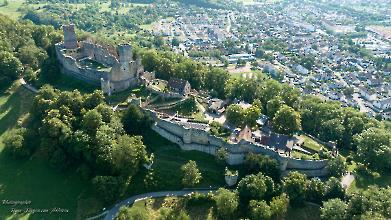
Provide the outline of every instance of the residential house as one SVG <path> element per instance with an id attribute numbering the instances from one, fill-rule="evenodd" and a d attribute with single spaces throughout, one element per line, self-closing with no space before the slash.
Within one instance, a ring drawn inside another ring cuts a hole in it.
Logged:
<path id="1" fill-rule="evenodd" d="M 186 80 L 175 78 L 170 78 L 169 82 L 168 83 L 169 88 L 173 91 L 185 96 L 189 94 L 191 89 L 191 87 L 188 81 Z"/>

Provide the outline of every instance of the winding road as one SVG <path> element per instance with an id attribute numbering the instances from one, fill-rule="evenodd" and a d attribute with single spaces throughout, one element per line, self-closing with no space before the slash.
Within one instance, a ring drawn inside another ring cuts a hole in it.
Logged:
<path id="1" fill-rule="evenodd" d="M 133 196 L 116 204 L 114 207 L 104 213 L 107 213 L 105 217 L 104 216 L 104 220 L 113 220 L 119 211 L 121 207 L 125 205 L 128 206 L 138 201 L 147 199 L 152 198 L 168 197 L 171 196 L 181 197 L 197 192 L 197 193 L 206 194 L 216 190 L 205 190 L 207 189 L 202 190 L 188 189 L 190 190 L 174 191 L 170 191 L 152 192 Z M 93 218 L 88 218 L 91 219 Z"/>

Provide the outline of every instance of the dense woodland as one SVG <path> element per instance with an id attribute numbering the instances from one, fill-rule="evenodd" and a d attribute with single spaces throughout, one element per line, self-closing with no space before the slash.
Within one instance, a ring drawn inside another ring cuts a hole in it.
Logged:
<path id="1" fill-rule="evenodd" d="M 0 14 L 0 87 L 5 88 L 10 85 L 12 81 L 18 79 L 21 75 L 25 76 L 27 80 L 34 81 L 38 79 L 38 71 L 41 69 L 49 68 L 49 63 L 51 63 L 50 57 L 54 44 L 62 40 L 62 34 L 57 31 L 51 26 L 37 26 L 28 21 L 16 22 Z"/>

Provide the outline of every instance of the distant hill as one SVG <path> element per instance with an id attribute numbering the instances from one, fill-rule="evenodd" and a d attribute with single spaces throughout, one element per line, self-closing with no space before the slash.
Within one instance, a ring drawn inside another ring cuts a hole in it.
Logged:
<path id="1" fill-rule="evenodd" d="M 211 8 L 220 8 L 222 5 L 222 1 L 220 0 L 176 0 L 174 1 L 180 2 L 184 4 L 188 4 L 193 5 L 200 7 Z M 160 1 L 158 0 L 132 0 L 129 2 L 138 3 L 155 3 Z"/>

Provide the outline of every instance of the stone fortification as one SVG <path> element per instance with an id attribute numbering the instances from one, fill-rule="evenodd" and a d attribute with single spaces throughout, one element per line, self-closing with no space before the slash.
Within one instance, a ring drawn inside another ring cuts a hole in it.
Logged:
<path id="1" fill-rule="evenodd" d="M 116 52 L 97 44 L 86 41 L 77 42 L 73 25 L 63 25 L 64 37 L 64 41 L 55 45 L 56 54 L 60 64 L 61 71 L 65 74 L 70 75 L 91 84 L 100 86 L 104 93 L 111 93 L 123 91 L 130 87 L 137 86 L 140 82 L 140 74 L 144 71 L 140 57 L 133 61 L 133 56 L 132 47 L 128 44 L 119 45 Z"/>
<path id="2" fill-rule="evenodd" d="M 155 121 L 155 123 L 152 127 L 152 129 L 162 136 L 170 141 L 179 145 L 184 150 L 194 150 L 204 152 L 212 155 L 216 155 L 217 150 L 222 147 L 226 148 L 228 153 L 228 158 L 226 162 L 231 165 L 243 164 L 246 155 L 250 152 L 269 156 L 279 161 L 281 170 L 283 174 L 292 170 L 296 170 L 306 174 L 311 177 L 316 176 L 324 176 L 328 174 L 326 167 L 328 160 L 301 160 L 288 157 L 275 151 L 274 149 L 264 145 L 243 140 L 238 143 L 229 143 L 218 137 L 211 135 L 207 130 L 207 125 L 196 123 L 191 123 L 180 121 L 176 121 L 171 118 L 160 118 L 154 111 L 146 110 L 151 114 Z"/>

